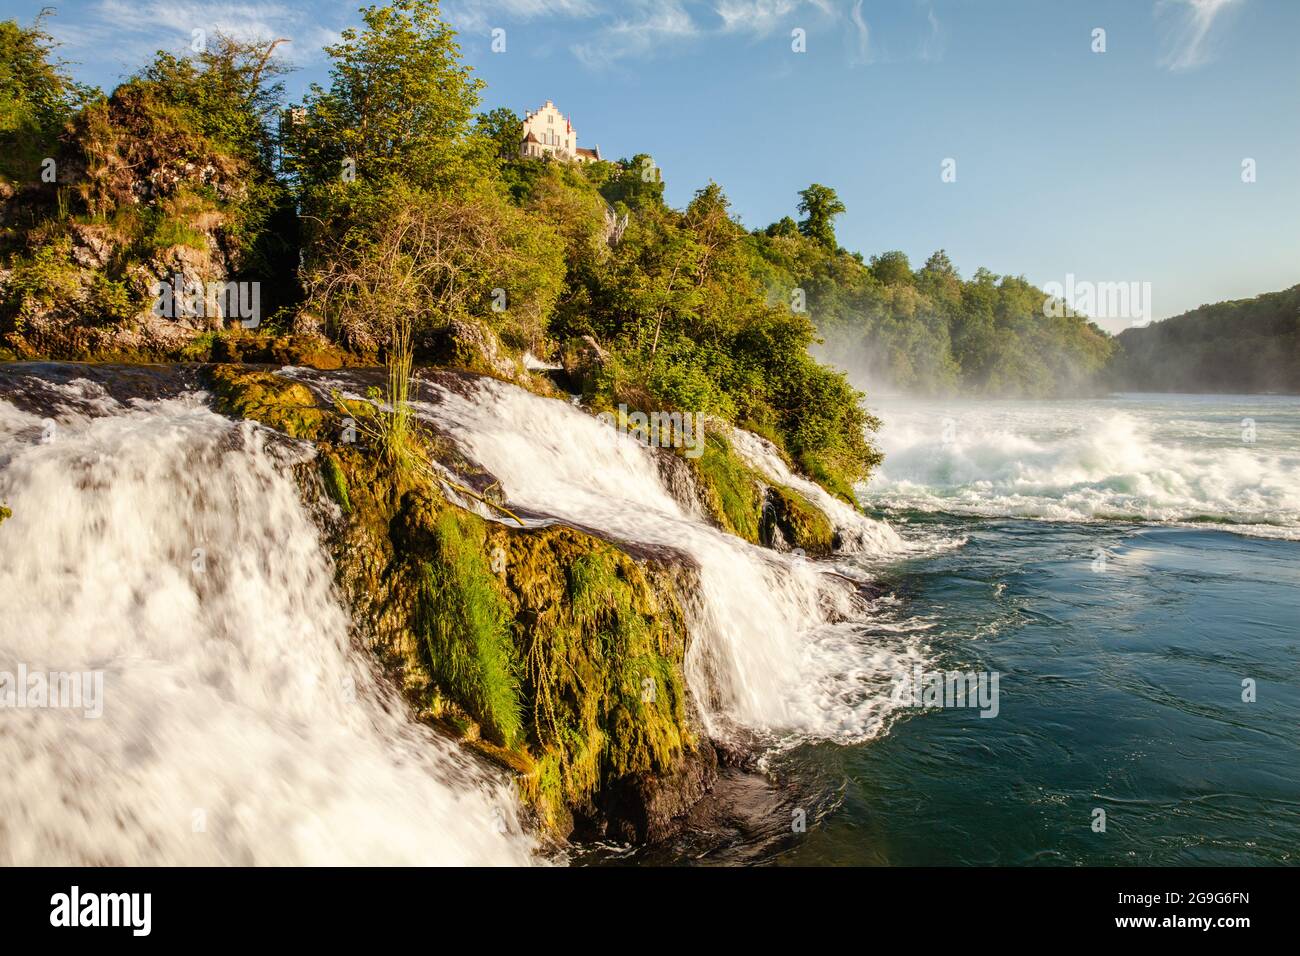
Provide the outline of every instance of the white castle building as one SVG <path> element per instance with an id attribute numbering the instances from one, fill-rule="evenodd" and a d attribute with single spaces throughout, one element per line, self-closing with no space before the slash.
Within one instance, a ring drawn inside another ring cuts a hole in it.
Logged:
<path id="1" fill-rule="evenodd" d="M 577 135 L 570 120 L 558 111 L 553 102 L 548 100 L 540 109 L 527 113 L 523 123 L 523 139 L 520 146 L 520 156 L 526 158 L 540 158 L 550 155 L 562 160 L 582 163 L 602 160 L 598 144 L 593 150 L 577 146 Z"/>

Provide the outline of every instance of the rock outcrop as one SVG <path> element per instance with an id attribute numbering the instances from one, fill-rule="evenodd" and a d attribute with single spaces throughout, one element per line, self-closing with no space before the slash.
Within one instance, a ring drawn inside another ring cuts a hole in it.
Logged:
<path id="1" fill-rule="evenodd" d="M 207 375 L 219 409 L 316 445 L 316 464 L 299 470 L 306 499 L 337 506 L 320 512 L 341 590 L 349 601 L 357 637 L 375 652 L 401 686 L 415 712 L 518 775 L 521 794 L 547 833 L 643 842 L 660 840 L 674 833 L 691 807 L 707 792 L 717 774 L 717 755 L 699 727 L 682 672 L 688 641 L 682 598 L 693 589 L 694 570 L 686 556 L 670 553 L 633 553 L 580 529 L 558 526 L 522 528 L 502 510 L 494 522 L 456 503 L 470 493 L 485 502 L 491 498 L 419 475 L 398 475 L 376 452 L 363 403 L 347 406 L 357 418 L 355 442 L 339 409 L 299 381 L 238 366 L 217 366 Z M 426 452 L 462 470 L 464 466 L 434 433 L 421 436 Z"/>

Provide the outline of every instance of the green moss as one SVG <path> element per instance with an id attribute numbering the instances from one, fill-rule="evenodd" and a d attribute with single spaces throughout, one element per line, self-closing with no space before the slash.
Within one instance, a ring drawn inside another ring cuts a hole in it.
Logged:
<path id="1" fill-rule="evenodd" d="M 191 226 L 181 218 L 163 215 L 148 225 L 146 233 L 142 239 L 143 246 L 150 251 L 164 250 L 178 246 L 183 246 L 206 252 L 209 248 L 208 238 L 204 232 Z"/>
<path id="2" fill-rule="evenodd" d="M 351 513 L 352 508 L 348 492 L 348 483 L 339 460 L 333 453 L 325 453 L 321 459 L 322 473 L 327 490 L 345 514 Z"/>
<path id="3" fill-rule="evenodd" d="M 759 542 L 763 502 L 760 483 L 755 473 L 741 462 L 724 436 L 709 431 L 706 435 L 704 451 L 698 458 L 688 460 L 692 463 L 706 507 L 714 519 L 723 529 L 754 543 Z"/>
<path id="4" fill-rule="evenodd" d="M 484 552 L 482 522 L 447 509 L 434 522 L 432 555 L 422 566 L 416 625 L 426 644 L 433 676 L 445 693 L 458 702 L 481 724 L 490 740 L 511 747 L 521 739 L 523 730 L 522 710 L 519 698 L 519 666 L 510 632 L 510 616 Z"/>
<path id="5" fill-rule="evenodd" d="M 829 554 L 834 548 L 835 533 L 832 524 L 824 513 L 799 492 L 784 486 L 775 486 L 769 489 L 767 520 L 780 529 L 787 543 L 792 547 L 801 549 L 808 554 L 817 555 Z"/>
<path id="6" fill-rule="evenodd" d="M 8 518 L 12 517 L 12 510 L 5 506 L 0 506 L 0 525 Z"/>
<path id="7" fill-rule="evenodd" d="M 327 417 L 326 412 L 316 407 L 315 397 L 305 385 L 273 374 L 231 365 L 222 365 L 209 370 L 208 376 L 219 410 L 238 417 L 253 419 L 293 437 L 312 439 L 319 437 Z"/>
<path id="8" fill-rule="evenodd" d="M 569 808 L 584 809 L 601 786 L 625 776 L 667 772 L 694 743 L 686 729 L 684 680 L 681 669 L 686 643 L 684 620 L 673 595 L 655 586 L 636 562 L 615 549 L 572 529 L 557 528 L 499 536 L 509 545 L 505 569 L 517 622 L 516 635 L 525 665 L 525 696 L 530 708 L 530 745 L 538 751 L 536 768 L 523 782 L 524 794 L 550 826 L 560 824 Z"/>

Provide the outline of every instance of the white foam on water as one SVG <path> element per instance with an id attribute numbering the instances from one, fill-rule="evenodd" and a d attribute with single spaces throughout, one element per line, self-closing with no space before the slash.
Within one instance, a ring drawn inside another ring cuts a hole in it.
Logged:
<path id="1" fill-rule="evenodd" d="M 1259 398 L 1253 404 L 1224 400 L 1159 397 L 1147 402 L 1127 400 L 1046 403 L 970 402 L 893 402 L 880 411 L 885 424 L 878 437 L 886 460 L 865 488 L 864 497 L 884 507 L 978 515 L 1024 517 L 1063 521 L 1130 520 L 1199 525 L 1273 537 L 1300 538 L 1300 405 L 1279 399 Z M 1243 421 L 1255 422 L 1254 442 L 1243 441 Z"/>

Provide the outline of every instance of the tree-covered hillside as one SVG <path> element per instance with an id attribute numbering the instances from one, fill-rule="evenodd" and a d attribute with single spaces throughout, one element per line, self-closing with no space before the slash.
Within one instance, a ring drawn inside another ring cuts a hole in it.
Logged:
<path id="1" fill-rule="evenodd" d="M 982 268 L 964 281 L 942 249 L 914 271 L 905 253 L 890 250 L 866 260 L 837 246 L 832 220 L 846 209 L 830 187 L 814 184 L 800 194 L 800 222 L 788 217 L 753 235 L 773 297 L 807 308 L 824 339 L 824 355 L 873 386 L 925 394 L 1040 396 L 1077 394 L 1088 389 L 1113 350 L 1109 337 L 1084 317 L 1046 317 L 1043 306 L 1048 296 L 1021 277 L 998 276 Z"/>
<path id="2" fill-rule="evenodd" d="M 1300 284 L 1283 291 L 1208 305 L 1145 327 L 1126 330 L 1116 337 L 1118 348 L 1107 374 L 1108 385 L 1119 390 L 1242 393 L 1273 392 L 1300 393 Z"/>
<path id="3" fill-rule="evenodd" d="M 873 423 L 845 378 L 809 356 L 816 332 L 808 315 L 771 300 L 760 257 L 716 184 L 701 190 L 685 211 L 668 207 L 660 174 L 648 155 L 578 167 L 516 157 L 518 118 L 507 110 L 479 113 L 481 88 L 434 0 L 398 0 L 362 10 L 363 24 L 327 48 L 330 78 L 295 105 L 284 101 L 276 45 L 221 38 L 184 59 L 161 52 L 108 97 L 76 86 L 40 25 L 5 24 L 1 91 L 10 105 L 3 134 L 10 146 L 37 126 L 46 133 L 35 153 L 4 170 L 0 291 L 0 348 L 12 356 L 151 359 L 255 357 L 276 361 L 301 354 L 301 342 L 320 340 L 359 362 L 389 361 L 394 353 L 522 380 L 522 353 L 565 360 L 594 408 L 697 412 L 748 425 L 776 442 L 794 462 L 845 497 L 878 459 L 866 436 Z M 175 280 L 197 285 L 246 281 L 266 286 L 270 306 L 252 329 L 221 314 L 162 316 L 156 306 L 157 285 Z"/>

